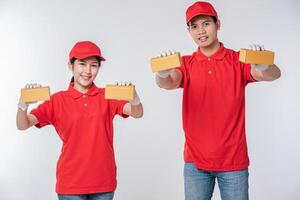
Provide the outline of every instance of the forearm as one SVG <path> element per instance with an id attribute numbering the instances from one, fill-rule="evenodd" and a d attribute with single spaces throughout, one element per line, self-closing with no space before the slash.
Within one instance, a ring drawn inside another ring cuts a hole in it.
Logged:
<path id="1" fill-rule="evenodd" d="M 267 70 L 266 70 L 262 72 L 264 77 L 265 77 L 266 81 L 272 81 L 277 79 L 280 78 L 281 74 L 281 73 L 280 69 L 277 66 L 273 64 L 274 65 L 270 65 Z"/>
<path id="2" fill-rule="evenodd" d="M 254 78 L 259 81 L 272 81 L 277 79 L 280 78 L 281 74 L 281 72 L 279 68 L 274 64 L 273 65 L 269 65 L 266 70 L 261 71 L 256 69 L 255 67 L 252 67 L 252 73 Z"/>
<path id="3" fill-rule="evenodd" d="M 30 126 L 30 124 L 27 113 L 27 109 L 24 111 L 19 108 L 18 108 L 16 120 L 16 124 L 18 129 L 21 130 L 25 130 L 29 128 Z"/>
<path id="4" fill-rule="evenodd" d="M 143 115 L 143 106 L 140 102 L 138 105 L 131 105 L 130 104 L 131 108 L 130 116 L 136 118 L 141 118 Z"/>

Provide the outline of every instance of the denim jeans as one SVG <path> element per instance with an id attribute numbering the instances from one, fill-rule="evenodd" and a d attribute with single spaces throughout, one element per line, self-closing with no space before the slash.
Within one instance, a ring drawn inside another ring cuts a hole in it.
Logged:
<path id="1" fill-rule="evenodd" d="M 114 192 L 109 192 L 107 193 L 102 193 L 90 194 L 74 195 L 62 195 L 58 194 L 58 199 L 61 200 L 112 200 L 114 195 Z"/>
<path id="2" fill-rule="evenodd" d="M 194 163 L 186 162 L 184 166 L 184 174 L 185 196 L 185 200 L 210 200 L 213 194 L 215 183 L 215 179 L 217 179 L 219 187 L 222 200 L 249 200 L 248 189 L 249 188 L 248 181 L 248 177 L 249 175 L 248 170 L 234 171 L 225 172 L 207 171 L 202 170 L 195 167 Z"/>

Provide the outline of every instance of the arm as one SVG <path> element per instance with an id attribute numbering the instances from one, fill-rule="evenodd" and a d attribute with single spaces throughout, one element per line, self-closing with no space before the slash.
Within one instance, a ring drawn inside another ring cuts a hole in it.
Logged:
<path id="1" fill-rule="evenodd" d="M 254 79 L 258 81 L 272 81 L 277 79 L 281 76 L 281 72 L 279 68 L 274 64 L 270 65 L 264 64 L 251 64 L 251 74 Z M 264 51 L 265 49 L 263 45 L 251 44 L 253 45 L 249 45 L 250 49 L 256 51 Z"/>
<path id="2" fill-rule="evenodd" d="M 37 103 L 36 102 L 32 102 L 28 103 L 22 102 L 21 96 L 19 99 L 17 114 L 16 119 L 16 125 L 19 130 L 25 130 L 29 128 L 34 125 L 38 124 L 39 123 L 37 119 L 34 115 L 30 114 L 27 114 L 28 106 L 33 103 Z M 37 84 L 27 84 L 26 83 L 25 88 L 32 88 L 41 87 L 41 85 Z"/>
<path id="3" fill-rule="evenodd" d="M 179 87 L 182 80 L 182 73 L 180 70 L 176 69 L 170 69 L 172 70 L 167 70 L 162 72 L 158 72 L 156 75 L 156 83 L 160 88 L 169 89 L 167 90 L 174 89 L 175 89 Z"/>
<path id="4" fill-rule="evenodd" d="M 25 130 L 29 128 L 38 123 L 39 123 L 37 119 L 34 115 L 30 114 L 27 114 L 27 107 L 24 111 L 20 108 L 18 108 L 16 120 L 16 124 L 18 129 L 21 130 Z"/>
<path id="5" fill-rule="evenodd" d="M 254 79 L 258 81 L 272 81 L 277 79 L 280 78 L 281 74 L 281 72 L 279 68 L 275 65 L 274 64 L 272 65 L 267 65 L 264 70 L 261 70 L 259 66 L 257 65 L 251 65 L 251 74 Z"/>
<path id="6" fill-rule="evenodd" d="M 143 107 L 141 103 L 140 103 L 137 105 L 133 105 L 130 103 L 126 103 L 123 108 L 123 113 L 130 116 L 134 118 L 141 118 L 143 115 Z"/>

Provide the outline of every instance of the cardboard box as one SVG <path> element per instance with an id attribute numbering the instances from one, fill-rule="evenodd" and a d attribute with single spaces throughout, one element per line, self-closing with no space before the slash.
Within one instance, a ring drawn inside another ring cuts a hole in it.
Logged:
<path id="1" fill-rule="evenodd" d="M 265 50 L 266 51 L 257 51 L 245 49 L 241 49 L 240 51 L 239 60 L 244 63 L 253 64 L 267 64 L 271 65 L 274 64 L 274 52 Z"/>
<path id="2" fill-rule="evenodd" d="M 135 86 L 133 85 L 127 85 L 125 86 L 109 84 L 105 86 L 105 99 L 125 100 L 132 100 L 134 99 L 135 91 Z"/>
<path id="3" fill-rule="evenodd" d="M 30 88 L 22 88 L 21 91 L 21 98 L 22 102 L 26 103 L 31 102 L 35 102 L 45 100 L 49 100 L 50 98 L 50 90 L 49 86 L 45 86 L 47 87 Z"/>
<path id="4" fill-rule="evenodd" d="M 152 67 L 152 72 L 157 72 L 165 70 L 180 67 L 182 63 L 180 54 L 178 51 L 177 53 L 170 55 L 159 57 L 154 58 L 150 59 L 151 69 Z"/>

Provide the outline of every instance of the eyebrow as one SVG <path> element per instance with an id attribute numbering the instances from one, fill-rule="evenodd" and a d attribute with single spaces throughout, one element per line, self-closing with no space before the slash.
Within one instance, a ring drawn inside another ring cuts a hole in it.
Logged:
<path id="1" fill-rule="evenodd" d="M 200 22 L 201 24 L 207 22 L 213 22 L 213 20 L 211 19 L 207 19 L 203 20 L 200 20 Z M 196 25 L 196 23 L 195 22 L 191 22 L 190 25 Z"/>
<path id="2" fill-rule="evenodd" d="M 79 62 L 83 62 L 85 63 L 88 62 L 84 59 L 78 59 Z M 99 64 L 99 62 L 97 61 L 93 61 L 90 63 L 94 64 L 95 63 Z"/>

